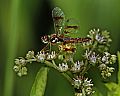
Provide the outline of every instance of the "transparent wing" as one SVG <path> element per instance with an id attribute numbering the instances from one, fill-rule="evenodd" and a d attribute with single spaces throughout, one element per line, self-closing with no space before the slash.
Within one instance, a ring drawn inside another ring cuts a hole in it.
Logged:
<path id="1" fill-rule="evenodd" d="M 79 29 L 79 24 L 77 20 L 70 18 L 71 19 L 68 19 L 65 21 L 64 34 L 67 36 L 73 37 L 78 34 L 75 33 L 78 33 Z"/>
<path id="2" fill-rule="evenodd" d="M 64 31 L 62 31 L 63 29 L 64 24 L 65 20 L 65 16 L 64 13 L 59 7 L 55 7 L 52 11 L 52 16 L 54 24 L 55 32 L 58 34 L 64 34 L 62 32 Z"/>

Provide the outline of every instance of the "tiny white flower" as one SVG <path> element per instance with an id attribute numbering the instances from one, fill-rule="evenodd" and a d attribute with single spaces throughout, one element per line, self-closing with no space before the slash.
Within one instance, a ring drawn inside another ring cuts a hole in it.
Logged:
<path id="1" fill-rule="evenodd" d="M 109 67 L 109 71 L 112 72 L 113 72 L 115 68 L 111 67 Z"/>
<path id="2" fill-rule="evenodd" d="M 55 59 L 56 57 L 56 52 L 54 51 L 50 52 L 52 53 L 47 53 L 46 56 L 47 61 L 48 60 Z"/>
<path id="3" fill-rule="evenodd" d="M 95 38 L 98 42 L 103 43 L 105 40 L 103 36 L 99 33 L 95 35 L 97 36 Z"/>
<path id="4" fill-rule="evenodd" d="M 116 62 L 117 56 L 115 55 L 111 55 L 110 60 L 110 64 L 112 64 Z"/>
<path id="5" fill-rule="evenodd" d="M 107 65 L 109 63 L 109 59 L 108 61 L 109 57 L 103 56 L 102 58 L 102 62 L 105 62 Z"/>
<path id="6" fill-rule="evenodd" d="M 105 70 L 107 68 L 106 64 L 100 64 L 99 66 L 100 70 Z"/>
<path id="7" fill-rule="evenodd" d="M 23 75 L 21 74 L 23 73 L 19 72 L 16 74 L 21 77 Z"/>
<path id="8" fill-rule="evenodd" d="M 71 71 L 75 72 L 75 73 L 80 71 L 81 70 L 81 66 L 84 65 L 83 60 L 82 62 L 78 61 L 75 63 L 74 64 L 71 69 Z"/>
<path id="9" fill-rule="evenodd" d="M 81 93 L 75 93 L 75 96 L 83 96 L 83 94 Z"/>
<path id="10" fill-rule="evenodd" d="M 19 65 L 22 64 L 20 65 L 25 65 L 26 64 L 26 60 L 24 58 L 20 57 L 19 58 L 21 59 L 15 59 L 15 64 Z"/>
<path id="11" fill-rule="evenodd" d="M 73 78 L 74 81 L 73 82 L 74 87 L 78 89 L 79 89 L 82 83 L 82 79 L 78 77 L 77 78 Z"/>
<path id="12" fill-rule="evenodd" d="M 110 53 L 106 52 L 103 53 L 105 54 L 102 58 L 102 62 L 106 63 L 104 64 L 109 64 Z"/>
<path id="13" fill-rule="evenodd" d="M 89 81 L 88 79 L 87 77 L 84 81 L 84 86 L 89 86 L 89 87 L 94 85 L 91 83 L 91 78 Z"/>
<path id="14" fill-rule="evenodd" d="M 21 70 L 22 75 L 27 75 L 27 68 L 26 67 L 22 67 Z"/>
<path id="15" fill-rule="evenodd" d="M 42 53 L 40 50 L 40 54 L 38 51 L 38 54 L 36 56 L 37 61 L 43 63 L 46 57 L 46 55 L 44 51 Z"/>
<path id="16" fill-rule="evenodd" d="M 89 58 L 89 57 L 92 52 L 92 51 L 86 50 L 85 53 L 84 57 L 85 56 L 88 60 Z"/>
<path id="17" fill-rule="evenodd" d="M 111 73 L 107 73 L 106 76 L 109 77 L 111 76 Z"/>
<path id="18" fill-rule="evenodd" d="M 68 70 L 68 66 L 67 63 L 61 63 L 63 64 L 59 64 L 59 68 L 61 72 L 67 71 Z"/>
<path id="19" fill-rule="evenodd" d="M 13 68 L 14 71 L 17 72 L 18 72 L 20 68 L 19 67 L 15 65 Z"/>
<path id="20" fill-rule="evenodd" d="M 98 56 L 98 54 L 97 56 L 95 52 L 93 52 L 89 57 L 90 62 L 92 63 L 96 63 Z"/>
<path id="21" fill-rule="evenodd" d="M 20 63 L 22 64 L 26 64 L 26 60 L 22 58 L 21 60 L 20 58 Z"/>
<path id="22" fill-rule="evenodd" d="M 103 53 L 107 56 L 110 56 L 110 53 L 106 52 Z"/>

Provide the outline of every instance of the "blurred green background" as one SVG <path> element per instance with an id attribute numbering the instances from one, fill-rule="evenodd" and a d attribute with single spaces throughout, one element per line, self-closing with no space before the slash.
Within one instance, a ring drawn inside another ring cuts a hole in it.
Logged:
<path id="1" fill-rule="evenodd" d="M 111 53 L 117 54 L 116 53 L 120 48 L 120 0 L 0 0 L 0 96 L 29 96 L 30 90 L 34 81 L 37 72 L 41 66 L 39 64 L 33 63 L 28 66 L 28 75 L 26 76 L 21 77 L 23 78 L 18 77 L 12 69 L 14 64 L 14 59 L 20 56 L 24 57 L 27 52 L 27 51 L 32 50 L 36 51 L 36 52 L 42 49 L 44 45 L 42 43 L 40 39 L 40 37 L 46 34 L 54 33 L 53 29 L 53 25 L 51 13 L 52 9 L 57 6 L 61 8 L 64 12 L 68 18 L 74 18 L 78 20 L 79 20 L 80 28 L 80 36 L 86 36 L 86 35 L 90 29 L 96 28 L 100 28 L 102 30 L 108 30 L 111 34 L 112 40 L 113 40 L 111 48 Z M 73 96 L 72 88 L 68 83 L 63 77 L 53 70 L 51 70 L 49 74 L 48 82 L 47 87 L 45 94 L 45 96 Z M 116 71 L 113 75 L 111 79 L 111 81 L 117 82 L 116 73 L 118 72 Z M 117 64 L 116 66 L 115 66 L 117 71 L 117 69 Z"/>

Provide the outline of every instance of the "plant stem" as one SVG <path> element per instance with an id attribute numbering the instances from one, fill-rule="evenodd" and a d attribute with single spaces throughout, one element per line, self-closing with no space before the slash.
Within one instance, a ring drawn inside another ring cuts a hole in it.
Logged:
<path id="1" fill-rule="evenodd" d="M 37 60 L 35 59 L 28 59 L 30 60 L 26 60 L 26 62 L 32 62 Z"/>

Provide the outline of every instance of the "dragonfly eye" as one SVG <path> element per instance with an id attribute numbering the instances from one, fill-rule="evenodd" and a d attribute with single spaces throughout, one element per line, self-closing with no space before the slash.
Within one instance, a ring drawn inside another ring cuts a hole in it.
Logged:
<path id="1" fill-rule="evenodd" d="M 45 43 L 45 44 L 49 42 L 49 37 L 48 36 L 45 36 L 41 37 L 42 42 Z"/>
<path id="2" fill-rule="evenodd" d="M 65 17 L 64 13 L 59 7 L 55 7 L 52 11 L 52 16 L 54 24 L 55 30 L 55 31 L 57 34 L 61 34 L 62 33 L 62 29 L 64 25 Z"/>

